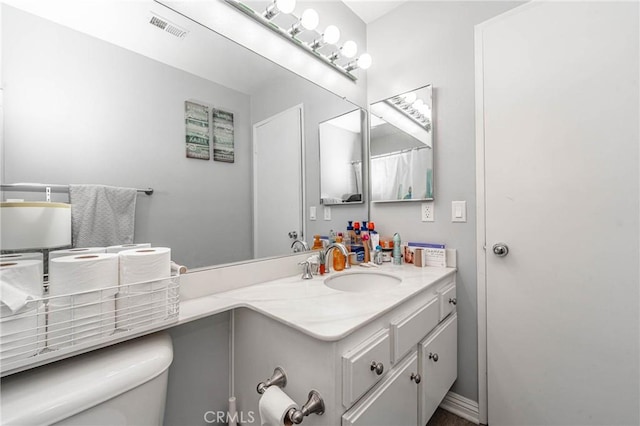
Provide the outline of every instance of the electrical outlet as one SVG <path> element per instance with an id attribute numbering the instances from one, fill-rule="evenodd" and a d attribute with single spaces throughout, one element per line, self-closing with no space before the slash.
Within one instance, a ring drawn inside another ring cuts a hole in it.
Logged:
<path id="1" fill-rule="evenodd" d="M 331 207 L 327 206 L 324 206 L 324 220 L 326 221 L 330 221 L 331 219 Z"/>
<path id="2" fill-rule="evenodd" d="M 424 222 L 433 222 L 434 220 L 434 203 L 432 202 L 426 202 L 421 204 L 421 220 Z"/>

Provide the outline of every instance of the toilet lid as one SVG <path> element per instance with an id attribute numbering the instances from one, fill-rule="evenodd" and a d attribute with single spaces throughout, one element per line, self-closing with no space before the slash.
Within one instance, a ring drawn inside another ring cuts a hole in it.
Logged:
<path id="1" fill-rule="evenodd" d="M 81 355 L 23 372 L 4 377 L 1 382 L 0 409 L 3 425 L 18 424 L 49 424 L 57 422 L 122 394 L 153 379 L 167 370 L 173 360 L 173 351 L 171 339 L 168 333 L 160 332 Z"/>

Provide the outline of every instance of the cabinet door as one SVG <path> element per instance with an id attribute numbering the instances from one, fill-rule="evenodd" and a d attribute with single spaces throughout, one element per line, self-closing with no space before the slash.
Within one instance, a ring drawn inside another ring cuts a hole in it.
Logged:
<path id="1" fill-rule="evenodd" d="M 416 426 L 418 418 L 417 396 L 418 392 L 415 376 L 419 371 L 416 350 L 394 368 L 391 373 L 357 404 L 344 414 L 342 418 L 342 426 Z"/>
<path id="2" fill-rule="evenodd" d="M 433 414 L 438 406 L 444 398 L 457 377 L 457 313 L 454 313 L 420 344 L 419 351 L 419 368 L 422 378 L 419 390 L 420 425 L 425 425 Z"/>

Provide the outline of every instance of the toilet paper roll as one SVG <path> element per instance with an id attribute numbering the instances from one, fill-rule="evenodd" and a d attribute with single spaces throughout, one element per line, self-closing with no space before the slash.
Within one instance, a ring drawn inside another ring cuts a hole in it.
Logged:
<path id="1" fill-rule="evenodd" d="M 0 263 L 6 263 L 7 261 L 26 260 L 39 260 L 41 263 L 41 270 L 40 275 L 44 277 L 43 262 L 44 258 L 42 252 L 31 252 L 27 253 L 18 253 L 6 254 L 0 255 Z"/>
<path id="2" fill-rule="evenodd" d="M 106 252 L 109 253 L 118 253 L 122 251 L 134 249 L 139 248 L 147 248 L 151 247 L 151 243 L 138 243 L 136 244 L 128 244 L 112 246 L 106 248 Z"/>
<path id="3" fill-rule="evenodd" d="M 259 412 L 261 424 L 263 426 L 279 426 L 292 423 L 286 418 L 288 411 L 292 408 L 298 409 L 297 404 L 281 389 L 276 386 L 269 386 L 259 400 Z"/>
<path id="4" fill-rule="evenodd" d="M 8 261 L 0 263 L 0 287 L 2 290 L 0 293 L 0 316 L 4 317 L 10 315 L 17 313 L 24 309 L 29 301 L 35 299 L 43 298 L 42 260 L 18 260 L 16 261 Z"/>
<path id="5" fill-rule="evenodd" d="M 156 247 L 152 248 L 147 248 L 127 250 L 119 253 L 120 261 L 119 282 L 121 286 L 129 286 L 120 291 L 126 291 L 135 292 L 152 290 L 152 286 L 147 284 L 131 285 L 132 284 L 165 279 L 170 277 L 171 273 L 171 252 L 170 248 L 162 247 Z"/>
<path id="6" fill-rule="evenodd" d="M 92 254 L 59 257 L 51 260 L 49 274 L 49 296 L 54 297 L 98 290 L 104 290 L 98 293 L 98 297 L 105 297 L 114 296 L 118 290 L 118 267 L 119 261 L 118 254 L 108 253 L 94 253 Z M 82 303 L 90 303 L 96 300 L 93 294 L 76 294 L 65 298 L 52 299 L 51 303 L 58 305 L 78 305 Z"/>
<path id="7" fill-rule="evenodd" d="M 70 305 L 57 305 L 49 302 L 48 315 L 47 347 L 53 350 L 92 341 L 113 334 L 115 330 L 115 296 L 101 298 L 99 292 L 86 294 L 82 304 Z"/>
<path id="8" fill-rule="evenodd" d="M 51 268 L 51 260 L 62 257 L 80 255 L 84 254 L 105 253 L 107 248 L 101 247 L 91 247 L 89 248 L 76 248 L 60 250 L 51 251 L 49 254 L 48 265 L 48 270 L 50 274 Z"/>
<path id="9" fill-rule="evenodd" d="M 33 302 L 28 305 L 29 310 L 25 309 L 18 314 L 2 318 L 0 325 L 0 361 L 3 363 L 8 363 L 30 357 L 34 355 L 44 346 L 45 330 L 45 319 L 44 306 L 42 302 Z"/>

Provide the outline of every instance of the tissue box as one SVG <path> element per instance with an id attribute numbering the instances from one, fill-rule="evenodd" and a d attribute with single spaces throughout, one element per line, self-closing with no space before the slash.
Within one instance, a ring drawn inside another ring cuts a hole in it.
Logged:
<path id="1" fill-rule="evenodd" d="M 414 251 L 414 262 L 415 266 L 422 267 L 430 266 L 439 267 L 446 267 L 446 250 L 438 248 L 420 248 L 416 247 Z"/>

